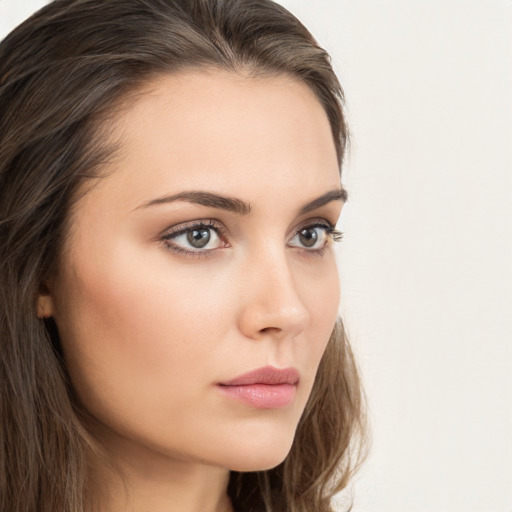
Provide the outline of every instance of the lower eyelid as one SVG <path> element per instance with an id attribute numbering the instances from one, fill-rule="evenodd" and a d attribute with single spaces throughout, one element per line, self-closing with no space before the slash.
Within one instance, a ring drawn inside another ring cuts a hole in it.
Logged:
<path id="1" fill-rule="evenodd" d="M 185 259 L 205 259 L 209 257 L 211 251 L 200 251 L 188 250 L 183 248 L 176 245 L 169 244 L 164 241 L 163 244 L 165 249 L 171 253 Z"/>

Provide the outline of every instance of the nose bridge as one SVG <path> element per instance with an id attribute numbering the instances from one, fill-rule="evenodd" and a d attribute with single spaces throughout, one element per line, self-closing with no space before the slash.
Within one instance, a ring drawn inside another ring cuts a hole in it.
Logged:
<path id="1" fill-rule="evenodd" d="M 300 295 L 296 281 L 299 276 L 292 271 L 286 247 L 268 244 L 255 251 L 247 260 L 244 297 L 241 314 L 241 327 L 249 337 L 256 337 L 270 333 L 282 336 L 297 336 L 305 327 L 309 319 L 309 313 Z"/>

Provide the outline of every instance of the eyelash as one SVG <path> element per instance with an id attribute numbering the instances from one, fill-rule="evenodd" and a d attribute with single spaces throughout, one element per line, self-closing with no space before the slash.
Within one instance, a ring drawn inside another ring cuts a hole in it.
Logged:
<path id="1" fill-rule="evenodd" d="M 177 226 L 168 231 L 161 237 L 161 241 L 168 250 L 176 254 L 180 254 L 194 258 L 204 258 L 209 257 L 211 252 L 217 249 L 186 249 L 172 242 L 173 239 L 193 231 L 208 230 L 214 231 L 226 248 L 228 245 L 225 239 L 227 231 L 221 223 L 212 219 L 202 221 L 195 221 Z M 340 242 L 343 237 L 343 233 L 337 229 L 327 221 L 323 220 L 318 220 L 311 223 L 301 225 L 290 240 L 292 240 L 304 230 L 318 228 L 323 229 L 327 238 L 325 243 L 321 248 L 313 249 L 303 248 L 292 246 L 291 248 L 296 249 L 302 252 L 307 256 L 312 255 L 322 256 L 330 242 Z"/>

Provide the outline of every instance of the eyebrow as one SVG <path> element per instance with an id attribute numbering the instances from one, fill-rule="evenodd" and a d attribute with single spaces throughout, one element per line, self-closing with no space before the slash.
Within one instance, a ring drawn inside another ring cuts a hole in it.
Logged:
<path id="1" fill-rule="evenodd" d="M 142 205 L 144 207 L 168 203 L 176 201 L 184 201 L 209 207 L 227 210 L 242 215 L 247 215 L 251 210 L 251 206 L 239 199 L 201 191 L 190 191 L 186 192 L 182 192 L 177 194 L 164 196 L 147 202 Z"/>
<path id="2" fill-rule="evenodd" d="M 348 192 L 343 188 L 338 188 L 325 193 L 319 197 L 303 205 L 299 210 L 299 214 L 305 214 L 310 212 L 327 204 L 332 201 L 339 201 L 346 202 L 348 198 Z"/>
<path id="3" fill-rule="evenodd" d="M 251 205 L 239 199 L 208 192 L 198 191 L 186 191 L 176 194 L 163 196 L 149 201 L 142 204 L 141 207 L 147 208 L 147 207 L 179 201 L 185 201 L 203 206 L 221 209 L 236 213 L 242 215 L 247 215 L 251 210 Z M 299 208 L 299 214 L 305 214 L 329 203 L 329 202 L 339 200 L 345 202 L 349 196 L 344 188 L 339 188 L 327 192 Z"/>

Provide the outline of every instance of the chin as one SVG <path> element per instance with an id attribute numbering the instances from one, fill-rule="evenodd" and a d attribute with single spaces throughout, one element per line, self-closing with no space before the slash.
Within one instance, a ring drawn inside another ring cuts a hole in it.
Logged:
<path id="1" fill-rule="evenodd" d="M 231 453 L 224 453 L 229 456 L 225 458 L 223 466 L 233 471 L 242 472 L 248 472 L 263 471 L 271 469 L 277 466 L 283 462 L 289 454 L 293 441 L 293 436 L 283 439 L 276 439 L 273 435 L 271 440 L 270 438 L 249 439 L 247 443 L 240 442 L 234 443 L 229 451 Z"/>
<path id="2" fill-rule="evenodd" d="M 253 472 L 270 470 L 282 463 L 286 458 L 290 450 L 278 457 L 276 454 L 259 454 L 253 457 L 248 457 L 243 460 L 233 460 L 231 464 L 227 465 L 229 470 L 239 472 Z"/>

